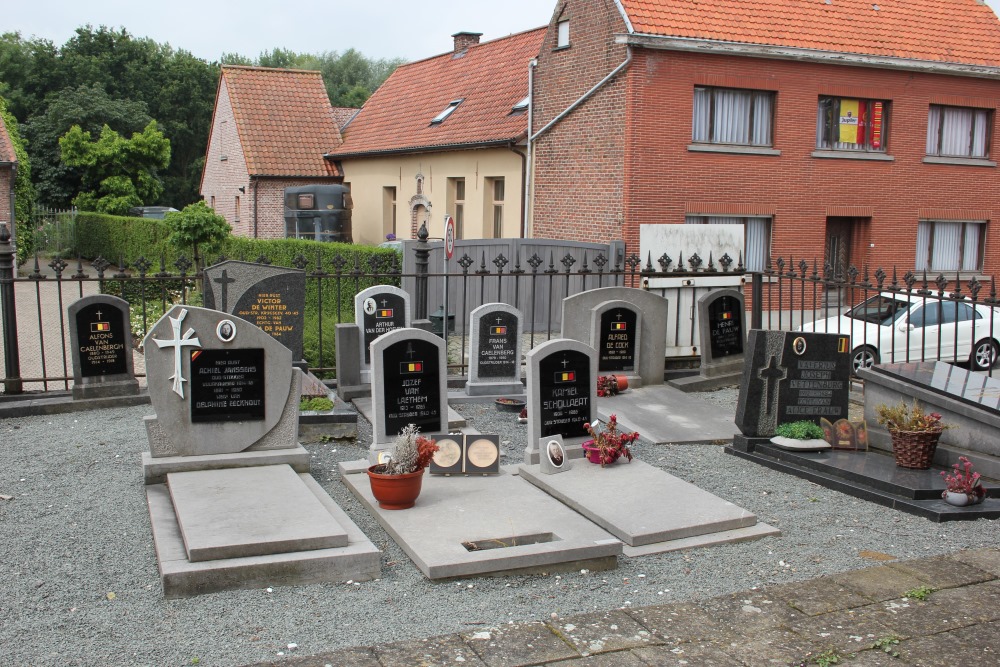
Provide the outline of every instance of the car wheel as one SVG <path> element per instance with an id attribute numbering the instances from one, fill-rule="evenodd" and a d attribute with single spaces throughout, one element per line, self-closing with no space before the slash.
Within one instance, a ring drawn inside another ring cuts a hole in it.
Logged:
<path id="1" fill-rule="evenodd" d="M 870 368 L 874 365 L 879 363 L 879 354 L 872 346 L 863 346 L 855 349 L 852 355 L 852 372 L 856 375 L 858 370 L 863 368 L 866 369 Z"/>
<path id="2" fill-rule="evenodd" d="M 998 345 L 996 341 L 991 339 L 982 339 L 975 344 L 972 355 L 970 357 L 970 365 L 973 370 L 987 370 L 991 368 L 996 361 L 998 356 Z"/>

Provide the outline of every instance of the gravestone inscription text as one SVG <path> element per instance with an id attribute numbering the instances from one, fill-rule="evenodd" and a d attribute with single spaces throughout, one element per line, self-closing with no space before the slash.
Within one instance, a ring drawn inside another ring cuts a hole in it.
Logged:
<path id="1" fill-rule="evenodd" d="M 478 369 L 479 377 L 494 378 L 515 376 L 519 373 L 520 359 L 520 351 L 517 346 L 518 323 L 516 314 L 502 311 L 491 311 L 482 317 L 479 324 Z"/>
<path id="2" fill-rule="evenodd" d="M 84 307 L 77 312 L 75 324 L 77 328 L 80 376 L 87 377 L 116 374 L 123 374 L 127 372 L 127 354 L 131 354 L 131 349 L 126 349 L 122 311 L 110 304 L 98 303 Z"/>
<path id="3" fill-rule="evenodd" d="M 539 362 L 539 401 L 541 436 L 561 435 L 565 438 L 580 437 L 587 435 L 584 425 L 591 418 L 590 391 L 590 360 L 586 354 L 572 350 L 555 352 Z M 529 411 L 536 408 L 529 405 Z"/>
<path id="4" fill-rule="evenodd" d="M 198 423 L 245 421 L 261 421 L 265 419 L 265 354 L 262 348 L 208 349 L 196 350 L 191 353 L 191 422 Z"/>
<path id="5" fill-rule="evenodd" d="M 631 371 L 635 370 L 636 337 L 638 332 L 637 319 L 637 312 L 628 308 L 616 308 L 601 313 L 598 337 L 596 344 L 598 355 L 598 371 Z"/>
<path id="6" fill-rule="evenodd" d="M 408 339 L 390 346 L 383 353 L 383 376 L 381 380 L 385 409 L 385 432 L 390 435 L 397 434 L 409 424 L 414 424 L 423 432 L 434 432 L 442 429 L 442 416 L 440 406 L 440 395 L 438 359 L 438 349 L 433 343 L 418 339 Z"/>

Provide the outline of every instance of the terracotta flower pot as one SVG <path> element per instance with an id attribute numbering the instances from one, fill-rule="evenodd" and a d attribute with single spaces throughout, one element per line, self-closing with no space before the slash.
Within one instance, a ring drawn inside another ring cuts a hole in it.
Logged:
<path id="1" fill-rule="evenodd" d="M 421 491 L 424 469 L 411 473 L 396 475 L 383 474 L 375 471 L 380 465 L 368 467 L 368 474 L 373 495 L 382 509 L 391 510 L 407 509 L 413 506 Z"/>
<path id="2" fill-rule="evenodd" d="M 628 389 L 629 385 L 627 376 L 621 375 L 616 375 L 615 378 L 616 378 L 619 391 L 624 391 Z"/>

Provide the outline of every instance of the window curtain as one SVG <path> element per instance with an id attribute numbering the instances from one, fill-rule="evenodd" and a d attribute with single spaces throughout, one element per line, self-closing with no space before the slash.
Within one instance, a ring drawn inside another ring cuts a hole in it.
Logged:
<path id="1" fill-rule="evenodd" d="M 693 102 L 692 125 L 692 140 L 698 142 L 768 146 L 772 144 L 772 121 L 774 101 L 773 95 L 759 92 L 723 89 L 695 88 Z"/>
<path id="2" fill-rule="evenodd" d="M 714 141 L 719 143 L 746 144 L 750 143 L 750 122 L 751 94 L 745 91 L 723 90 L 716 90 L 714 95 L 715 109 L 713 128 Z"/>
<path id="3" fill-rule="evenodd" d="M 980 266 L 980 246 L 983 224 L 978 222 L 927 222 L 918 223 L 916 262 L 916 268 L 935 272 L 958 271 L 977 271 Z"/>
<path id="4" fill-rule="evenodd" d="M 928 118 L 927 154 L 931 155 L 986 158 L 988 115 L 986 110 L 931 105 Z"/>
<path id="5" fill-rule="evenodd" d="M 768 146 L 772 145 L 772 139 L 771 134 L 772 128 L 773 96 L 763 93 L 759 93 L 754 96 L 754 110 L 751 143 L 755 145 Z"/>
<path id="6" fill-rule="evenodd" d="M 710 110 L 710 101 L 711 91 L 704 88 L 696 88 L 693 101 L 692 140 L 698 142 L 710 142 L 709 128 Z"/>

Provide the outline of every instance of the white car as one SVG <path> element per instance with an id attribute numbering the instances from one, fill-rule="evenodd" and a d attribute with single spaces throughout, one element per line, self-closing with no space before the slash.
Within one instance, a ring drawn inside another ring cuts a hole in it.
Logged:
<path id="1" fill-rule="evenodd" d="M 1000 345 L 1000 307 L 951 301 L 911 294 L 884 292 L 876 295 L 838 316 L 819 320 L 803 325 L 800 331 L 847 334 L 851 336 L 853 371 L 876 364 L 934 360 L 968 362 L 973 370 L 987 370 L 996 362 Z"/>

